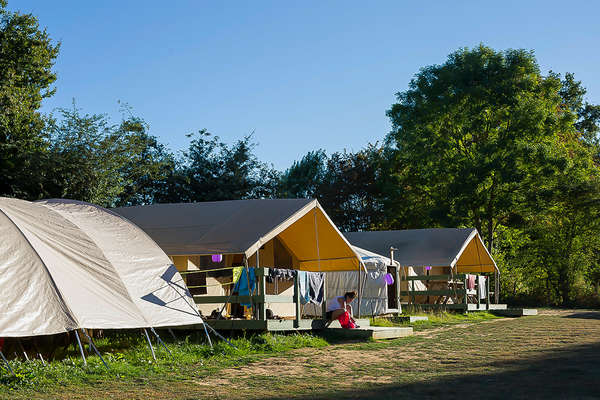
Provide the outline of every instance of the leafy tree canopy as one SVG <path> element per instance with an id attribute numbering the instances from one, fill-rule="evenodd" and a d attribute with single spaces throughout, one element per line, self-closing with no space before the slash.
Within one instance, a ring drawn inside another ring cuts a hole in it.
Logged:
<path id="1" fill-rule="evenodd" d="M 42 168 L 40 163 L 47 144 L 43 135 L 44 118 L 38 111 L 44 98 L 50 97 L 54 92 L 52 85 L 57 78 L 52 69 L 59 50 L 59 44 L 53 42 L 45 30 L 40 28 L 37 18 L 30 14 L 21 14 L 17 12 L 11 12 L 6 9 L 6 1 L 0 1 L 0 177 L 0 195 L 17 196 L 24 198 L 37 199 L 43 195 L 38 171 Z"/>
<path id="2" fill-rule="evenodd" d="M 493 248 L 494 233 L 500 224 L 509 224 L 532 185 L 542 185 L 549 177 L 568 166 L 568 155 L 562 144 L 580 135 L 575 128 L 578 117 L 575 105 L 578 95 L 574 94 L 570 105 L 562 96 L 563 84 L 557 75 L 542 76 L 533 53 L 525 50 L 510 50 L 499 52 L 482 45 L 474 49 L 462 49 L 450 55 L 445 63 L 423 68 L 410 83 L 408 90 L 397 94 L 398 102 L 387 112 L 394 127 L 387 140 L 395 147 L 392 173 L 401 174 L 402 189 L 413 192 L 414 198 L 421 198 L 431 220 L 442 226 L 471 225 L 484 234 L 488 247 Z"/>

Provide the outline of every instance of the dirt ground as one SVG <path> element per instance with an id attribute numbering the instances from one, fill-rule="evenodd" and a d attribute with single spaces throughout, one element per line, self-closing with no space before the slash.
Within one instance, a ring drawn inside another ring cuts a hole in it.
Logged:
<path id="1" fill-rule="evenodd" d="M 479 323 L 459 325 L 420 332 L 412 337 L 390 341 L 338 344 L 319 349 L 300 349 L 281 356 L 266 358 L 249 365 L 221 370 L 207 377 L 191 370 L 188 380 L 174 381 L 168 377 L 141 385 L 117 382 L 86 388 L 65 388 L 59 393 L 40 395 L 44 398 L 69 398 L 164 399 L 169 398 L 192 399 L 285 399 L 289 398 L 432 399 L 476 398 L 481 399 L 587 399 L 600 398 L 600 311 L 568 311 L 550 310 L 533 317 L 493 320 Z"/>

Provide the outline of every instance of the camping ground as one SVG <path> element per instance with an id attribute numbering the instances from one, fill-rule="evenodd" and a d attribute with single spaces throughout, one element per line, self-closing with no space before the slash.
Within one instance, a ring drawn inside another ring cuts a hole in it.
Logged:
<path id="1" fill-rule="evenodd" d="M 502 398 L 598 398 L 600 394 L 600 312 L 584 310 L 549 310 L 542 310 L 538 316 L 510 319 L 469 319 L 464 323 L 434 323 L 417 328 L 415 336 L 391 341 L 356 343 L 341 343 L 291 350 L 278 354 L 264 354 L 246 358 L 237 365 L 226 363 L 221 367 L 213 364 L 198 364 L 189 367 L 184 377 L 180 371 L 131 380 L 117 377 L 91 383 L 66 384 L 39 392 L 28 390 L 8 391 L 6 387 L 0 388 L 0 398 L 97 399 L 102 398 L 135 399 L 174 398 L 186 399 L 207 398 L 215 399 L 302 398 L 473 398 L 489 399 Z"/>

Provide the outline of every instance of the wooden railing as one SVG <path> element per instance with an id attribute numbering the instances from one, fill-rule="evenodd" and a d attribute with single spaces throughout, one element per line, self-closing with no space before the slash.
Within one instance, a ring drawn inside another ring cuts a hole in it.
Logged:
<path id="1" fill-rule="evenodd" d="M 274 295 L 266 294 L 266 277 L 269 268 L 261 267 L 254 268 L 257 281 L 257 294 L 242 296 L 224 296 L 194 295 L 193 297 L 196 304 L 246 303 L 250 303 L 258 311 L 257 316 L 257 320 L 266 320 L 266 303 L 295 303 L 295 327 L 299 327 L 301 316 L 301 307 L 299 281 L 296 275 L 294 278 L 294 296 Z M 326 303 L 325 282 L 323 285 L 323 300 L 322 309 L 323 319 L 326 319 Z M 240 279 L 245 279 L 243 273 Z"/>
<path id="2" fill-rule="evenodd" d="M 400 290 L 401 296 L 405 295 L 409 297 L 409 302 L 412 297 L 412 304 L 416 304 L 416 296 L 446 296 L 453 297 L 457 304 L 462 295 L 462 302 L 468 309 L 469 299 L 469 295 L 475 295 L 477 300 L 478 309 L 481 304 L 481 297 L 479 294 L 478 279 L 475 280 L 475 289 L 467 289 L 468 274 L 455 274 L 453 275 L 423 275 L 402 277 L 407 283 L 407 290 Z M 415 281 L 448 281 L 448 289 L 424 290 L 415 290 Z M 486 308 L 489 309 L 490 299 L 489 283 L 490 279 L 487 276 L 486 283 Z M 458 284 L 463 287 L 453 287 Z"/>

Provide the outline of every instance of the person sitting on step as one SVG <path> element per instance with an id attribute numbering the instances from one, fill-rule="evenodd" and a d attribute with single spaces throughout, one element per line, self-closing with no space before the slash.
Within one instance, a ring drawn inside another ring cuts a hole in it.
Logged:
<path id="1" fill-rule="evenodd" d="M 327 318 L 331 321 L 338 319 L 342 327 L 351 329 L 360 327 L 356 323 L 352 316 L 352 307 L 350 303 L 355 299 L 357 295 L 355 291 L 345 292 L 344 296 L 338 296 L 331 299 L 327 300 Z"/>

